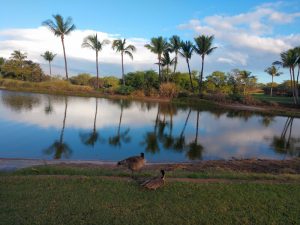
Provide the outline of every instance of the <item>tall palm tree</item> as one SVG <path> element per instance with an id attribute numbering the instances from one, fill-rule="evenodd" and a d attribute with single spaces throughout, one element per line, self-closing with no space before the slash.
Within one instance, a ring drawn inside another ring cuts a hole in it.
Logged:
<path id="1" fill-rule="evenodd" d="M 136 51 L 136 49 L 134 45 L 127 45 L 126 47 L 126 39 L 117 39 L 119 40 L 114 40 L 112 46 L 113 50 L 116 50 L 116 52 L 120 52 L 121 54 L 122 72 L 122 79 L 123 85 L 125 85 L 124 70 L 124 55 L 128 55 L 133 61 L 133 55 L 132 53 Z"/>
<path id="2" fill-rule="evenodd" d="M 56 54 L 51 53 L 53 52 L 47 51 L 45 53 L 41 55 L 47 62 L 48 60 L 50 72 L 50 77 L 51 75 L 51 63 L 56 55 Z"/>
<path id="3" fill-rule="evenodd" d="M 99 87 L 99 78 L 98 59 L 98 55 L 99 51 L 101 51 L 104 45 L 106 45 L 110 43 L 110 41 L 106 39 L 102 41 L 102 42 L 98 40 L 97 35 L 97 34 L 93 35 L 90 35 L 84 38 L 82 45 L 83 48 L 89 48 L 95 51 L 96 55 L 96 67 L 97 79 L 97 83 L 96 85 L 98 89 Z"/>
<path id="4" fill-rule="evenodd" d="M 161 36 L 159 36 L 159 37 L 151 39 L 151 43 L 149 44 L 147 44 L 144 46 L 152 52 L 156 54 L 157 54 L 158 59 L 159 73 L 159 79 L 161 83 L 161 64 L 162 54 L 167 51 L 169 50 L 169 44 L 166 39 Z"/>
<path id="5" fill-rule="evenodd" d="M 218 47 L 212 47 L 213 39 L 214 41 L 214 36 L 208 36 L 202 35 L 195 38 L 194 39 L 196 44 L 194 47 L 195 52 L 201 56 L 202 62 L 201 71 L 199 79 L 199 92 L 200 96 L 202 94 L 202 90 L 203 76 L 204 64 L 205 56 L 210 54 Z"/>
<path id="6" fill-rule="evenodd" d="M 173 65 L 175 62 L 175 58 L 171 59 L 170 55 L 168 51 L 166 51 L 163 53 L 163 57 L 161 59 L 161 63 L 162 67 L 166 67 L 164 66 L 168 67 L 166 69 L 166 80 L 169 81 L 169 67 Z"/>
<path id="7" fill-rule="evenodd" d="M 71 17 L 68 17 L 65 21 L 64 19 L 61 15 L 57 14 L 58 15 L 53 15 L 54 21 L 50 19 L 47 20 L 42 23 L 42 25 L 47 27 L 52 31 L 54 35 L 60 37 L 61 39 L 63 49 L 65 66 L 66 79 L 68 80 L 68 75 L 67 60 L 66 56 L 64 40 L 65 36 L 69 34 L 74 30 L 75 30 L 75 26 L 72 22 L 72 21 Z"/>
<path id="8" fill-rule="evenodd" d="M 242 83 L 243 87 L 243 94 L 246 95 L 246 91 L 247 87 L 253 78 L 254 80 L 255 78 L 255 76 L 251 75 L 251 72 L 250 71 L 242 70 L 243 71 L 238 71 L 238 77 L 237 79 Z"/>
<path id="9" fill-rule="evenodd" d="M 279 71 L 279 68 L 273 65 L 271 66 L 267 68 L 266 68 L 265 72 L 269 74 L 272 78 L 271 89 L 270 95 L 272 98 L 273 92 L 273 82 L 274 76 L 279 76 L 283 73 Z"/>
<path id="10" fill-rule="evenodd" d="M 173 73 L 177 72 L 176 71 L 178 60 L 178 54 L 181 47 L 181 41 L 179 36 L 175 35 L 174 35 L 169 39 L 170 43 L 170 52 L 174 52 L 175 53 L 174 64 L 174 69 Z"/>
<path id="11" fill-rule="evenodd" d="M 186 42 L 181 42 L 181 50 L 179 52 L 180 55 L 185 58 L 187 63 L 190 79 L 190 83 L 192 91 L 194 92 L 194 88 L 192 80 L 191 72 L 190 68 L 189 61 L 191 58 L 194 50 L 194 46 L 191 41 L 184 41 Z"/>
<path id="12" fill-rule="evenodd" d="M 298 86 L 297 82 L 295 78 L 295 68 L 298 62 L 300 61 L 298 56 L 298 52 L 294 49 L 291 49 L 287 51 L 280 54 L 281 58 L 281 61 L 277 61 L 272 64 L 275 65 L 280 65 L 285 68 L 287 68 L 289 69 L 290 77 L 291 84 L 294 102 L 294 104 L 298 104 L 299 102 Z"/>

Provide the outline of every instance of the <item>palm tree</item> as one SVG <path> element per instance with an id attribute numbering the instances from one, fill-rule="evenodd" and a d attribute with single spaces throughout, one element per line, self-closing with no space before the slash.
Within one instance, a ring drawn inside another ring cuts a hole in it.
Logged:
<path id="1" fill-rule="evenodd" d="M 186 42 L 181 42 L 181 50 L 179 52 L 180 55 L 186 59 L 187 64 L 190 78 L 190 82 L 192 90 L 194 93 L 194 89 L 192 79 L 191 72 L 190 68 L 189 61 L 191 58 L 194 50 L 194 46 L 191 41 L 184 41 Z"/>
<path id="2" fill-rule="evenodd" d="M 238 81 L 239 79 L 243 86 L 243 94 L 246 95 L 246 91 L 247 87 L 251 81 L 251 80 L 256 79 L 255 76 L 251 75 L 251 72 L 250 71 L 242 70 L 243 71 L 238 71 Z"/>
<path id="3" fill-rule="evenodd" d="M 212 47 L 213 39 L 214 41 L 214 36 L 208 36 L 202 35 L 195 38 L 194 39 L 196 44 L 194 47 L 195 52 L 200 55 L 202 60 L 201 73 L 199 79 L 199 93 L 201 96 L 202 92 L 203 72 L 204 68 L 204 64 L 205 56 L 210 54 L 218 47 Z"/>
<path id="4" fill-rule="evenodd" d="M 184 132 L 188 122 L 191 112 L 191 108 L 190 108 L 187 116 L 183 127 L 179 137 L 177 138 L 175 142 L 174 147 L 176 150 L 180 150 L 184 149 L 185 145 L 185 141 Z"/>
<path id="5" fill-rule="evenodd" d="M 299 65 L 299 58 L 298 51 L 295 49 L 291 49 L 287 51 L 280 54 L 281 58 L 281 61 L 277 61 L 272 64 L 275 65 L 280 65 L 285 68 L 287 68 L 289 69 L 291 84 L 294 102 L 294 104 L 298 104 L 299 101 L 298 96 L 298 82 L 295 78 L 295 68 L 298 62 Z"/>
<path id="6" fill-rule="evenodd" d="M 114 40 L 112 46 L 113 50 L 116 50 L 116 52 L 120 52 L 121 54 L 122 72 L 122 79 L 123 85 L 125 85 L 124 70 L 124 54 L 127 55 L 133 60 L 133 55 L 132 53 L 136 51 L 136 49 L 134 45 L 130 45 L 126 46 L 126 39 L 117 39 L 119 40 Z"/>
<path id="7" fill-rule="evenodd" d="M 53 52 L 47 51 L 42 55 L 41 55 L 45 60 L 49 62 L 50 75 L 51 77 L 51 63 L 56 55 L 56 54 L 51 53 Z"/>
<path id="8" fill-rule="evenodd" d="M 279 76 L 283 73 L 279 71 L 279 68 L 273 65 L 271 66 L 267 68 L 266 68 L 265 72 L 269 74 L 271 76 L 272 76 L 271 90 L 270 95 L 272 98 L 273 92 L 273 80 L 274 76 Z"/>
<path id="9" fill-rule="evenodd" d="M 48 27 L 54 34 L 56 36 L 60 37 L 61 39 L 63 49 L 65 66 L 66 79 L 68 80 L 68 75 L 67 62 L 65 48 L 64 40 L 65 36 L 69 34 L 74 30 L 75 30 L 75 26 L 76 25 L 72 24 L 72 20 L 71 17 L 68 17 L 64 22 L 64 18 L 61 15 L 57 14 L 58 15 L 53 15 L 54 21 L 50 19 L 47 20 L 42 23 L 42 25 Z"/>
<path id="10" fill-rule="evenodd" d="M 174 69 L 173 73 L 177 72 L 176 71 L 178 60 L 178 54 L 181 47 L 181 41 L 179 36 L 175 35 L 174 35 L 169 39 L 170 41 L 170 52 L 174 52 L 175 53 L 174 64 Z"/>
<path id="11" fill-rule="evenodd" d="M 13 51 L 15 52 L 11 53 L 11 57 L 10 58 L 17 61 L 21 63 L 27 58 L 27 53 L 23 53 L 19 50 L 15 50 Z"/>
<path id="12" fill-rule="evenodd" d="M 175 58 L 171 59 L 170 55 L 168 51 L 166 51 L 163 53 L 163 57 L 161 59 L 161 63 L 162 67 L 166 67 L 165 66 L 167 67 L 166 72 L 166 76 L 168 82 L 169 80 L 169 67 L 173 65 L 175 62 Z"/>
<path id="13" fill-rule="evenodd" d="M 169 50 L 169 45 L 166 39 L 161 36 L 158 36 L 160 37 L 150 39 L 152 40 L 150 44 L 146 44 L 145 47 L 149 49 L 152 52 L 156 54 L 157 54 L 158 58 L 159 74 L 159 79 L 161 82 L 161 64 L 162 54 L 167 51 Z"/>
<path id="14" fill-rule="evenodd" d="M 98 40 L 97 35 L 97 34 L 93 35 L 90 35 L 85 38 L 84 39 L 82 45 L 83 48 L 89 48 L 93 50 L 95 50 L 96 56 L 96 66 L 97 80 L 97 84 L 96 85 L 98 89 L 99 87 L 99 77 L 98 60 L 98 52 L 102 50 L 103 46 L 109 44 L 110 42 L 110 41 L 106 39 L 102 41 L 102 42 Z"/>

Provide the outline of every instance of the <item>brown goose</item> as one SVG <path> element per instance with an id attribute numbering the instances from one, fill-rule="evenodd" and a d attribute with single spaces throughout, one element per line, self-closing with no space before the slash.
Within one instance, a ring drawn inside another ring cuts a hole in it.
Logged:
<path id="1" fill-rule="evenodd" d="M 161 176 L 159 177 L 152 178 L 147 180 L 141 184 L 144 187 L 148 189 L 151 189 L 156 190 L 158 188 L 163 186 L 165 181 L 165 171 L 163 170 L 161 170 Z"/>
<path id="2" fill-rule="evenodd" d="M 140 156 L 136 156 L 130 157 L 118 162 L 117 165 L 120 165 L 127 166 L 129 170 L 131 170 L 133 177 L 133 172 L 135 171 L 139 171 L 145 164 L 144 152 L 143 154 L 142 152 Z"/>

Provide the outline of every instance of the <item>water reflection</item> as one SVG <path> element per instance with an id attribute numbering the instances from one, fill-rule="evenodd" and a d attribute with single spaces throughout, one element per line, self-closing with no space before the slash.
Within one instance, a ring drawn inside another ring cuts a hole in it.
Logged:
<path id="1" fill-rule="evenodd" d="M 67 159 L 71 157 L 72 151 L 68 144 L 64 142 L 64 135 L 66 120 L 67 116 L 68 100 L 66 96 L 65 98 L 65 106 L 63 122 L 59 140 L 55 140 L 52 145 L 51 145 L 46 149 L 44 150 L 45 154 L 49 155 L 53 155 L 53 158 L 56 159 L 61 159 L 62 157 Z"/>
<path id="2" fill-rule="evenodd" d="M 275 136 L 273 137 L 271 145 L 277 153 L 278 153 L 295 157 L 300 157 L 300 138 L 293 138 L 292 135 L 294 118 L 292 117 L 288 117 L 286 121 L 280 136 Z"/>
<path id="3" fill-rule="evenodd" d="M 150 161 L 182 161 L 216 159 L 228 159 L 232 157 L 243 158 L 255 157 L 260 158 L 273 158 L 277 159 L 295 157 L 300 157 L 300 120 L 292 117 L 277 117 L 244 111 L 210 110 L 192 108 L 166 103 L 140 102 L 124 100 L 114 100 L 90 98 L 62 97 L 57 96 L 0 91 L 0 131 L 2 135 L 0 142 L 0 157 L 37 158 L 107 160 L 116 160 L 145 151 Z M 14 136 L 19 142 L 11 141 Z M 83 151 L 91 148 L 96 151 Z M 43 144 L 45 143 L 53 143 L 49 146 Z M 65 130 L 69 132 L 65 138 Z M 36 139 L 43 140 L 36 143 Z"/>
<path id="4" fill-rule="evenodd" d="M 121 126 L 123 114 L 123 110 L 130 107 L 130 103 L 128 100 L 124 100 L 122 99 L 120 100 L 111 100 L 112 103 L 117 104 L 120 106 L 120 116 L 117 130 L 117 134 L 109 138 L 109 144 L 113 146 L 117 146 L 120 147 L 122 143 L 129 143 L 131 139 L 131 138 L 129 135 L 129 133 L 130 129 L 128 128 L 121 132 Z"/>
<path id="5" fill-rule="evenodd" d="M 95 109 L 94 120 L 93 127 L 92 131 L 84 133 L 80 133 L 80 137 L 82 142 L 83 143 L 88 146 L 94 147 L 96 142 L 100 139 L 99 132 L 97 130 L 96 125 L 98 110 L 98 100 L 96 97 L 95 102 Z"/>
<path id="6" fill-rule="evenodd" d="M 1 94 L 1 98 L 4 105 L 9 108 L 13 111 L 18 112 L 20 112 L 24 110 L 29 111 L 40 104 L 40 100 L 37 96 L 29 94 L 20 93 L 16 92 L 4 92 Z"/>

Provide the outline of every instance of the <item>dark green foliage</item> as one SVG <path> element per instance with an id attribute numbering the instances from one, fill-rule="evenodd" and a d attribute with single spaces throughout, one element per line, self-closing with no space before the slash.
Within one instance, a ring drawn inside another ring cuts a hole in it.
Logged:
<path id="1" fill-rule="evenodd" d="M 29 60 L 22 61 L 18 61 L 14 59 L 12 59 L 5 61 L 5 62 L 1 67 L 1 72 L 4 78 L 10 78 L 19 80 L 37 82 L 42 81 L 45 77 L 40 65 Z"/>
<path id="2" fill-rule="evenodd" d="M 155 71 L 151 70 L 147 71 L 142 71 L 132 72 L 125 75 L 125 78 L 126 84 L 136 89 L 140 89 L 139 90 L 143 89 L 147 90 L 153 88 L 159 89 L 158 88 L 159 86 L 159 82 L 158 75 Z"/>
<path id="3" fill-rule="evenodd" d="M 116 94 L 126 95 L 130 95 L 134 90 L 134 88 L 130 86 L 121 85 L 123 86 L 119 86 L 116 91 L 118 93 Z"/>

